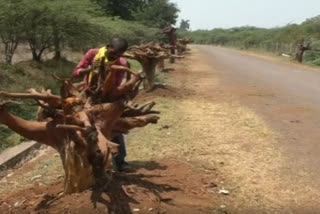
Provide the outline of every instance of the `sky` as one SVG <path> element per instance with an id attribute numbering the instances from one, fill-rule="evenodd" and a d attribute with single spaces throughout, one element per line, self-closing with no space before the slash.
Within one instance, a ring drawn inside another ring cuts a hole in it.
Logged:
<path id="1" fill-rule="evenodd" d="M 270 28 L 283 26 L 290 23 L 300 23 L 309 18 L 320 15 L 320 0 L 170 0 L 177 4 L 181 11 L 180 13 L 178 25 L 179 25 L 181 19 L 186 19 L 190 20 L 191 28 L 193 30 L 202 29 L 225 28 L 244 26 L 248 25 L 252 26 Z"/>

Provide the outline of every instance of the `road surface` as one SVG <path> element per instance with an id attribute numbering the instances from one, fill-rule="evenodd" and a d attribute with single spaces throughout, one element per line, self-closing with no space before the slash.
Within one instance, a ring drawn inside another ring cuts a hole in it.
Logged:
<path id="1" fill-rule="evenodd" d="M 300 181 L 296 184 L 288 183 L 288 187 L 296 185 L 311 185 L 313 191 L 320 192 L 320 129 L 320 71 L 288 62 L 283 62 L 279 59 L 274 59 L 218 47 L 201 45 L 194 46 L 200 53 L 204 63 L 211 67 L 220 83 L 220 87 L 221 91 L 226 91 L 230 93 L 239 100 L 241 104 L 249 108 L 262 117 L 272 129 L 279 133 L 279 149 L 288 161 L 288 164 L 283 172 L 294 181 Z M 304 174 L 296 175 L 303 168 Z M 303 213 L 303 208 L 300 204 L 300 212 Z M 319 204 L 315 204 L 311 207 L 319 207 Z M 296 210 L 291 213 L 301 213 Z M 308 194 L 307 188 L 304 194 Z M 312 195 L 310 198 L 318 196 Z M 300 196 L 296 196 L 298 201 Z M 292 201 L 296 200 L 292 197 Z"/>

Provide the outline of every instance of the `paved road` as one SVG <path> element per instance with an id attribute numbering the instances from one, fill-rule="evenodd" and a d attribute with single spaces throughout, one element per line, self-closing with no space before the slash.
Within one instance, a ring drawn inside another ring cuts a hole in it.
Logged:
<path id="1" fill-rule="evenodd" d="M 320 188 L 320 90 L 320 72 L 309 68 L 293 64 L 282 62 L 264 57 L 260 57 L 239 52 L 211 46 L 203 46 L 199 45 L 195 47 L 199 50 L 203 57 L 205 62 L 212 67 L 217 77 L 221 82 L 221 90 L 230 92 L 247 106 L 263 117 L 273 129 L 277 131 L 281 136 L 279 140 L 285 155 L 292 161 L 290 172 L 294 176 L 296 170 L 301 169 L 305 169 L 306 173 L 305 178 L 305 182 L 311 182 L 316 184 L 315 188 Z"/>

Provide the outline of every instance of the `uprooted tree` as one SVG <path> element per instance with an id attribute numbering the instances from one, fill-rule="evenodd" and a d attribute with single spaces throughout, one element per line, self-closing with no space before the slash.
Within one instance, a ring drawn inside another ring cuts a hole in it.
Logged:
<path id="1" fill-rule="evenodd" d="M 143 73 L 144 74 L 146 78 L 143 82 L 144 89 L 149 90 L 151 90 L 154 86 L 155 75 L 156 69 L 157 64 L 162 62 L 166 59 L 174 57 L 175 58 L 180 58 L 179 56 L 171 55 L 170 52 L 170 46 L 169 48 L 162 46 L 158 44 L 150 43 L 146 44 L 144 44 L 137 46 L 132 46 L 129 50 L 125 55 L 125 57 L 136 60 L 137 61 L 141 64 Z"/>
<path id="2" fill-rule="evenodd" d="M 305 51 L 311 50 L 312 48 L 310 43 L 309 43 L 306 45 L 305 46 L 302 42 L 302 44 L 298 44 L 297 47 L 297 51 L 295 59 L 299 62 L 302 63 L 303 61 L 303 59 Z"/>
<path id="3" fill-rule="evenodd" d="M 177 48 L 177 51 L 179 55 L 181 55 L 185 52 L 187 51 L 187 45 L 193 42 L 191 41 L 193 40 L 186 38 L 182 38 L 184 39 L 178 39 L 177 46 L 176 44 Z"/>
<path id="4" fill-rule="evenodd" d="M 123 69 L 120 67 L 111 66 L 106 70 L 103 65 L 99 73 L 95 79 L 93 79 L 87 90 L 79 90 L 70 80 L 55 78 L 63 84 L 60 91 L 60 96 L 52 94 L 49 90 L 38 92 L 34 89 L 30 89 L 27 93 L 14 93 L 0 92 L 0 97 L 7 99 L 0 103 L 0 123 L 4 124 L 14 131 L 28 139 L 53 147 L 60 155 L 65 172 L 64 191 L 67 194 L 83 191 L 93 186 L 102 188 L 106 186 L 111 178 L 111 174 L 106 170 L 111 164 L 111 160 L 117 153 L 118 149 L 118 145 L 111 142 L 112 138 L 120 133 L 128 133 L 130 129 L 137 127 L 142 127 L 158 121 L 158 112 L 151 110 L 156 103 L 152 102 L 142 105 L 136 104 L 134 100 L 138 93 L 138 88 L 142 81 L 140 74 L 132 72 L 128 69 L 126 71 L 131 72 L 130 77 L 125 84 L 118 87 L 115 86 L 115 69 Z M 8 112 L 13 99 L 33 99 L 40 106 L 38 115 L 40 121 L 27 121 Z"/>

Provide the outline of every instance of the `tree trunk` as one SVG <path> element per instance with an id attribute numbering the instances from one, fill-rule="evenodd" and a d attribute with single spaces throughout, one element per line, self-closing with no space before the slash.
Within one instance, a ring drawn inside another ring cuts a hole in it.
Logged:
<path id="1" fill-rule="evenodd" d="M 146 91 L 152 90 L 154 86 L 155 74 L 156 70 L 156 66 L 158 62 L 158 60 L 156 59 L 148 59 L 142 64 L 144 75 L 145 73 L 146 77 L 143 83 L 144 89 L 148 90 Z"/>
<path id="2" fill-rule="evenodd" d="M 175 55 L 175 47 L 176 46 L 172 47 L 170 51 L 171 53 L 171 55 Z M 175 63 L 175 58 L 176 57 L 172 56 L 170 58 L 170 63 Z"/>
<path id="3" fill-rule="evenodd" d="M 11 64 L 12 63 L 12 59 L 15 51 L 16 51 L 18 45 L 18 41 L 10 41 L 12 42 L 8 42 L 4 44 L 5 48 L 5 61 L 7 64 Z"/>
<path id="4" fill-rule="evenodd" d="M 54 60 L 60 60 L 62 55 L 61 52 L 60 43 L 60 39 L 58 35 L 54 34 L 54 50 L 55 54 L 54 56 Z"/>
<path id="5" fill-rule="evenodd" d="M 85 151 L 83 149 L 81 152 L 74 141 L 70 141 L 65 143 L 66 146 L 59 152 L 61 158 L 65 173 L 64 186 L 64 190 L 65 194 L 68 194 L 81 192 L 92 187 L 94 183 L 94 179 L 92 171 L 92 167 L 89 162 Z"/>
<path id="6" fill-rule="evenodd" d="M 298 52 L 296 54 L 296 60 L 301 63 L 303 62 L 303 60 L 304 50 L 298 50 Z"/>
<path id="7" fill-rule="evenodd" d="M 298 47 L 298 49 L 296 55 L 296 60 L 301 63 L 303 62 L 303 59 L 305 51 L 311 50 L 312 48 L 310 43 L 308 43 L 305 47 L 303 44 L 299 44 Z"/>
<path id="8" fill-rule="evenodd" d="M 32 59 L 37 62 L 41 62 L 41 57 L 34 48 L 32 51 Z"/>
<path id="9" fill-rule="evenodd" d="M 34 43 L 33 45 L 33 43 L 29 41 L 29 46 L 31 50 L 32 55 L 32 59 L 37 62 L 41 62 L 42 53 L 43 53 L 46 48 L 44 46 L 40 49 L 39 50 L 40 51 L 36 51 L 38 50 L 36 47 Z"/>
<path id="10" fill-rule="evenodd" d="M 165 68 L 165 59 L 161 59 L 158 63 L 157 68 L 158 71 L 163 72 Z"/>
<path id="11" fill-rule="evenodd" d="M 58 49 L 56 49 L 55 52 L 55 54 L 53 59 L 58 61 L 59 60 L 61 59 L 62 55 L 60 50 Z"/>

